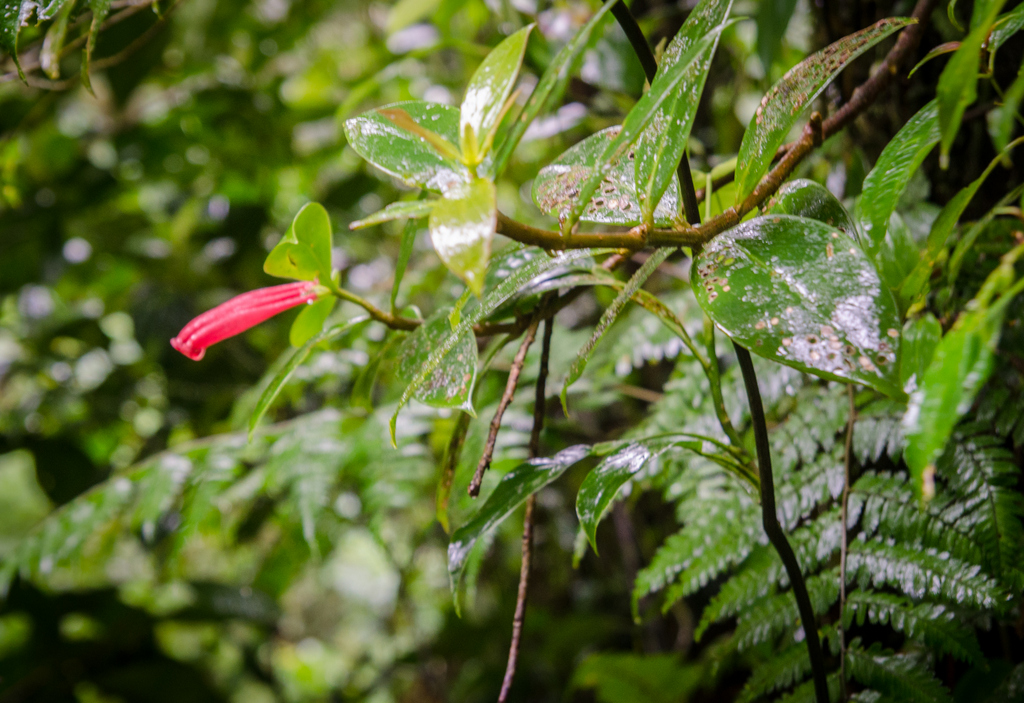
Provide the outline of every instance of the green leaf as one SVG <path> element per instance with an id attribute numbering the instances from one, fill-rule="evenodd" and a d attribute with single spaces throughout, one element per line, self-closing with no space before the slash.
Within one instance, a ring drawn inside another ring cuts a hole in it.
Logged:
<path id="1" fill-rule="evenodd" d="M 438 200 L 415 200 L 413 201 L 400 201 L 392 203 L 366 218 L 350 223 L 349 228 L 353 230 L 361 229 L 393 220 L 407 218 L 421 218 L 430 214 Z"/>
<path id="2" fill-rule="evenodd" d="M 642 654 L 610 652 L 589 654 L 575 669 L 569 689 L 594 689 L 594 699 L 600 703 L 677 703 L 691 700 L 692 695 L 705 681 L 705 665 L 696 663 L 684 664 L 676 653 L 654 654 Z"/>
<path id="3" fill-rule="evenodd" d="M 762 176 L 767 172 L 773 158 L 802 111 L 815 99 L 844 67 L 884 38 L 912 23 L 912 19 L 894 17 L 879 21 L 870 27 L 843 38 L 801 62 L 778 81 L 763 98 L 744 135 L 738 155 L 736 203 L 741 202 L 751 193 Z"/>
<path id="4" fill-rule="evenodd" d="M 806 179 L 795 179 L 785 183 L 769 201 L 765 209 L 766 214 L 794 215 L 819 221 L 837 229 L 860 243 L 859 231 L 845 207 L 829 190 L 817 182 Z"/>
<path id="5" fill-rule="evenodd" d="M 856 213 L 865 237 L 865 249 L 873 258 L 883 243 L 890 217 L 895 210 L 900 197 L 910 180 L 939 139 L 938 103 L 934 99 L 918 111 L 888 143 L 874 166 L 865 179 L 861 196 L 858 201 Z"/>
<path id="6" fill-rule="evenodd" d="M 907 322 L 903 329 L 902 339 L 900 381 L 903 388 L 909 392 L 908 387 L 909 382 L 914 389 L 922 382 L 925 372 L 930 364 L 942 336 L 941 325 L 932 313 L 925 313 L 919 318 Z"/>
<path id="7" fill-rule="evenodd" d="M 400 287 L 412 253 L 419 227 L 414 218 L 410 219 L 403 229 L 399 254 L 395 266 L 394 280 L 390 297 L 390 309 L 394 312 L 396 308 L 396 304 Z"/>
<path id="8" fill-rule="evenodd" d="M 994 56 L 996 50 L 1002 46 L 1008 39 L 1014 35 L 1024 27 L 1024 5 L 1019 5 L 999 18 L 992 29 L 989 40 L 989 49 Z"/>
<path id="9" fill-rule="evenodd" d="M 658 266 L 666 260 L 675 250 L 671 248 L 661 248 L 652 253 L 644 263 L 631 278 L 604 312 L 587 343 L 579 351 L 569 370 L 560 394 L 563 410 L 568 417 L 567 402 L 567 393 L 570 386 L 580 378 L 595 347 L 622 310 Z"/>
<path id="10" fill-rule="evenodd" d="M 903 217 L 898 212 L 892 213 L 881 244 L 874 254 L 875 265 L 882 280 L 886 286 L 894 295 L 901 319 L 908 309 L 909 303 L 899 293 L 902 284 L 912 273 L 921 260 L 921 251 Z"/>
<path id="11" fill-rule="evenodd" d="M 327 330 L 322 331 L 308 341 L 290 357 L 288 361 L 271 380 L 261 395 L 250 418 L 248 435 L 250 442 L 260 420 L 263 416 L 294 372 L 306 359 L 314 347 L 319 343 L 336 339 L 347 333 L 357 326 L 368 320 L 369 316 L 360 316 L 345 323 L 334 326 Z"/>
<path id="12" fill-rule="evenodd" d="M 61 0 L 55 19 L 47 31 L 39 55 L 40 65 L 44 73 L 52 80 L 58 80 L 60 76 L 60 59 L 69 22 L 77 0 Z"/>
<path id="13" fill-rule="evenodd" d="M 988 118 L 989 131 L 995 148 L 997 152 L 1003 152 L 1006 148 L 1017 124 L 1017 120 L 1022 102 L 1024 102 L 1024 63 L 1023 61 L 1016 78 L 1004 94 L 1002 104 L 997 106 L 989 113 Z M 1024 9 L 1023 5 L 1017 9 Z"/>
<path id="14" fill-rule="evenodd" d="M 509 36 L 490 52 L 471 77 L 460 110 L 460 143 L 463 156 L 467 164 L 474 166 L 480 163 L 492 144 L 495 132 L 506 110 L 506 103 L 513 88 L 521 66 L 530 32 L 535 25 L 531 24 Z"/>
<path id="15" fill-rule="evenodd" d="M 288 231 L 269 254 L 264 264 L 264 271 L 272 276 L 302 280 L 313 280 L 318 278 L 325 285 L 329 285 L 331 280 L 331 257 L 332 235 L 329 215 L 320 203 L 307 203 L 296 215 Z"/>
<path id="16" fill-rule="evenodd" d="M 448 566 L 452 589 L 456 591 L 469 554 L 478 539 L 493 529 L 525 502 L 528 497 L 558 478 L 569 468 L 589 456 L 592 450 L 587 445 L 575 445 L 561 451 L 549 458 L 537 458 L 520 465 L 504 476 L 469 523 L 460 528 L 453 534 L 448 549 Z"/>
<path id="17" fill-rule="evenodd" d="M 715 28 L 689 47 L 679 59 L 674 70 L 666 74 L 663 80 L 656 79 L 651 88 L 628 113 L 620 130 L 613 135 L 596 161 L 593 169 L 580 184 L 578 196 L 566 217 L 560 219 L 563 232 L 571 231 L 600 188 L 603 194 L 607 181 L 607 177 L 617 161 L 628 159 L 636 142 L 647 127 L 652 123 L 661 108 L 671 103 L 677 96 L 679 87 L 689 74 L 688 69 L 691 63 L 701 60 L 710 45 L 716 42 L 722 31 L 728 25 L 723 24 Z"/>
<path id="18" fill-rule="evenodd" d="M 447 268 L 466 283 L 467 287 L 479 297 L 483 291 L 484 277 L 497 224 L 496 188 L 493 182 L 482 178 L 448 189 L 434 206 L 429 218 L 429 228 L 434 248 Z"/>
<path id="19" fill-rule="evenodd" d="M 345 131 L 348 142 L 357 153 L 378 168 L 408 185 L 440 192 L 470 179 L 464 166 L 453 159 L 442 156 L 427 140 L 400 127 L 378 110 L 374 110 L 345 121 Z M 449 106 L 421 101 L 407 101 L 392 104 L 380 109 L 401 109 L 420 126 L 440 136 L 450 143 L 459 143 L 459 111 Z"/>
<path id="20" fill-rule="evenodd" d="M 756 17 L 757 33 L 757 50 L 766 76 L 770 76 L 773 63 L 778 54 L 783 39 L 796 6 L 796 0 L 777 0 L 773 2 L 764 2 L 760 3 Z"/>
<path id="21" fill-rule="evenodd" d="M 611 0 L 604 3 L 561 50 L 548 66 L 526 103 L 523 110 L 514 123 L 495 154 L 493 170 L 493 174 L 501 174 L 528 127 L 538 115 L 556 103 L 563 94 L 571 76 L 576 73 L 585 52 L 601 34 L 599 30 L 607 18 L 610 11 L 618 0 Z"/>
<path id="22" fill-rule="evenodd" d="M 21 0 L 4 0 L 0 6 L 0 49 L 10 54 L 13 59 L 21 79 L 26 80 L 18 56 L 18 38 L 21 28 L 26 25 L 35 7 L 34 3 Z"/>
<path id="23" fill-rule="evenodd" d="M 406 388 L 398 402 L 395 412 L 390 421 L 391 442 L 395 444 L 395 432 L 398 414 L 402 408 L 435 371 L 448 353 L 468 335 L 472 337 L 472 327 L 507 301 L 521 288 L 531 280 L 548 271 L 569 265 L 578 260 L 593 256 L 596 250 L 581 249 L 561 253 L 555 256 L 538 257 L 515 269 L 492 290 L 488 291 L 479 304 L 466 311 L 455 330 L 451 330 L 444 339 L 434 346 L 422 367 Z"/>
<path id="24" fill-rule="evenodd" d="M 966 108 L 975 101 L 977 94 L 977 82 L 980 56 L 983 44 L 988 38 L 993 24 L 1005 0 L 997 0 L 989 3 L 984 16 L 978 21 L 972 16 L 971 31 L 962 42 L 960 47 L 953 55 L 940 76 L 936 90 L 940 131 L 940 166 L 947 169 L 949 151 L 960 126 Z"/>
<path id="25" fill-rule="evenodd" d="M 851 646 L 847 652 L 847 669 L 851 677 L 860 683 L 885 695 L 888 700 L 910 703 L 951 703 L 952 699 L 941 683 L 934 678 L 927 669 L 917 666 L 913 658 L 905 655 L 898 655 L 882 650 L 880 644 L 876 643 L 866 651 L 859 646 Z"/>
<path id="26" fill-rule="evenodd" d="M 310 339 L 320 333 L 337 300 L 333 295 L 328 295 L 304 306 L 290 328 L 289 338 L 290 344 L 294 347 L 301 347 Z"/>
<path id="27" fill-rule="evenodd" d="M 903 424 L 906 446 L 904 456 L 913 477 L 915 492 L 929 501 L 934 494 L 935 461 L 941 453 L 952 430 L 961 416 L 969 410 L 976 394 L 984 384 L 991 372 L 1005 309 L 1014 296 L 1024 288 L 1024 279 L 1014 284 L 1014 263 L 1024 250 L 1024 244 L 1005 255 L 999 266 L 988 278 L 979 293 L 938 345 L 917 390 L 912 393 Z M 1001 293 L 998 301 L 992 305 L 992 298 Z"/>
<path id="28" fill-rule="evenodd" d="M 472 392 L 475 384 L 479 359 L 475 337 L 465 334 L 445 355 L 443 361 L 424 382 L 417 387 L 414 398 L 432 407 L 461 409 L 475 416 L 472 401 Z M 447 311 L 441 310 L 432 316 L 415 330 L 405 341 L 399 350 L 399 375 L 406 381 L 412 381 L 441 341 L 452 333 L 448 320 Z"/>
<path id="29" fill-rule="evenodd" d="M 650 124 L 641 135 L 636 145 L 635 174 L 636 190 L 639 198 L 643 221 L 650 224 L 654 221 L 655 211 L 667 189 L 676 182 L 678 166 L 686 148 L 700 99 L 720 35 L 716 34 L 711 42 L 703 44 L 700 52 L 689 61 L 681 61 L 691 48 L 725 21 L 732 5 L 732 0 L 703 0 L 700 4 L 690 12 L 682 28 L 666 49 L 651 87 L 652 92 L 662 90 L 662 85 L 671 83 L 676 96 L 655 110 Z"/>
<path id="30" fill-rule="evenodd" d="M 91 93 L 92 89 L 90 76 L 89 72 L 92 54 L 95 47 L 96 39 L 101 27 L 109 12 L 112 0 L 89 0 L 89 5 L 92 15 L 86 46 L 84 52 L 81 70 L 81 76 L 84 87 Z"/>
<path id="31" fill-rule="evenodd" d="M 699 303 L 726 334 L 759 355 L 825 378 L 857 381 L 896 398 L 904 396 L 899 386 L 899 321 L 894 300 L 865 254 L 849 236 L 819 221 L 789 216 L 773 215 L 753 219 L 713 239 L 693 261 L 699 278 L 693 289 Z"/>
<path id="32" fill-rule="evenodd" d="M 579 142 L 542 169 L 534 181 L 532 194 L 536 206 L 547 214 L 562 220 L 568 217 L 580 193 L 581 185 L 588 181 L 595 172 L 606 149 L 621 133 L 621 127 L 615 126 L 600 131 Z M 604 224 L 635 225 L 641 222 L 641 208 L 635 185 L 635 150 L 630 150 L 622 157 L 612 161 L 604 174 L 597 197 L 592 199 L 579 215 L 581 221 Z M 681 204 L 677 177 L 673 177 L 653 216 L 656 226 L 670 226 L 679 216 Z"/>
<path id="33" fill-rule="evenodd" d="M 580 525 L 596 554 L 596 530 L 599 523 L 603 518 L 621 487 L 646 464 L 652 455 L 650 448 L 641 443 L 630 443 L 625 448 L 606 458 L 588 474 L 577 494 L 576 509 Z"/>

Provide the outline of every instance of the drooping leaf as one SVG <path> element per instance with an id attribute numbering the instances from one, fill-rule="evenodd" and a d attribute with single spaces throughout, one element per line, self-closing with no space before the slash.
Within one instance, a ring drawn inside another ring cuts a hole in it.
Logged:
<path id="1" fill-rule="evenodd" d="M 400 127 L 379 110 L 400 109 L 421 127 L 439 135 L 450 143 L 459 143 L 459 111 L 449 106 L 421 101 L 398 102 L 345 121 L 345 131 L 348 142 L 357 153 L 378 168 L 408 185 L 441 192 L 470 179 L 464 166 L 455 160 L 441 155 L 427 140 Z"/>
<path id="2" fill-rule="evenodd" d="M 398 219 L 409 218 L 421 218 L 430 214 L 438 200 L 415 200 L 413 201 L 399 201 L 390 204 L 383 209 L 365 218 L 350 223 L 349 227 L 353 230 L 360 229 Z"/>
<path id="3" fill-rule="evenodd" d="M 568 216 L 579 195 L 581 187 L 593 174 L 608 144 L 619 135 L 622 127 L 610 127 L 588 137 L 572 147 L 540 171 L 533 184 L 533 198 L 536 205 L 544 212 L 561 220 Z M 635 225 L 641 222 L 641 207 L 635 184 L 635 150 L 629 150 L 624 157 L 611 162 L 604 176 L 597 194 L 579 216 L 581 221 L 605 224 Z M 676 176 L 670 181 L 669 186 L 653 214 L 655 225 L 668 226 L 678 217 L 681 206 L 678 181 Z"/>
<path id="4" fill-rule="evenodd" d="M 300 347 L 323 330 L 323 326 L 334 307 L 337 298 L 330 294 L 304 306 L 290 328 L 289 337 L 290 344 L 294 347 Z"/>
<path id="5" fill-rule="evenodd" d="M 591 451 L 587 445 L 575 445 L 561 451 L 549 458 L 538 458 L 519 465 L 503 477 L 470 522 L 455 531 L 448 548 L 448 567 L 453 592 L 457 589 L 460 578 L 471 550 L 480 537 L 494 528 L 525 502 L 528 497 L 561 476 L 567 469 L 589 456 Z"/>
<path id="6" fill-rule="evenodd" d="M 560 394 L 563 408 L 567 416 L 567 393 L 570 386 L 581 376 L 594 349 L 608 329 L 614 322 L 626 304 L 646 281 L 654 270 L 663 263 L 675 249 L 669 248 L 661 248 L 652 253 L 644 263 L 631 278 L 604 312 L 587 343 L 579 351 L 569 370 Z"/>
<path id="7" fill-rule="evenodd" d="M 857 381 L 898 399 L 903 395 L 899 385 L 899 321 L 894 300 L 865 254 L 849 236 L 819 221 L 771 214 L 751 220 L 713 239 L 693 261 L 699 277 L 693 289 L 699 303 L 726 334 L 759 355 L 825 378 Z"/>
<path id="8" fill-rule="evenodd" d="M 410 219 L 403 229 L 400 245 L 399 255 L 396 261 L 395 266 L 394 280 L 390 297 L 390 310 L 395 311 L 399 290 L 414 247 L 416 236 L 419 229 L 415 219 Z"/>
<path id="9" fill-rule="evenodd" d="M 417 390 L 414 397 L 421 402 L 433 407 L 459 409 L 473 414 L 472 393 L 476 381 L 479 358 L 475 338 L 471 335 L 464 335 L 445 356 L 443 361 Z M 407 381 L 414 379 L 439 342 L 452 333 L 447 317 L 447 311 L 442 310 L 424 322 L 406 339 L 399 351 L 400 358 L 399 367 L 400 376 Z"/>
<path id="10" fill-rule="evenodd" d="M 1019 5 L 1006 13 L 998 19 L 991 31 L 989 39 L 989 49 L 994 55 L 997 49 L 1001 47 L 1008 39 L 1014 35 L 1024 27 L 1024 5 Z"/>
<path id="11" fill-rule="evenodd" d="M 781 145 L 802 111 L 816 98 L 842 69 L 864 52 L 886 37 L 912 23 L 911 19 L 894 17 L 879 21 L 870 27 L 843 38 L 808 58 L 789 71 L 763 98 L 748 127 L 740 147 L 736 175 L 736 203 L 742 202 L 754 189 L 757 183 L 767 171 L 777 149 Z"/>
<path id="12" fill-rule="evenodd" d="M 480 163 L 490 146 L 520 69 L 529 35 L 535 25 L 531 24 L 519 30 L 504 40 L 489 53 L 470 79 L 460 110 L 459 141 L 465 161 L 474 166 Z"/>
<path id="13" fill-rule="evenodd" d="M 443 197 L 435 203 L 429 218 L 429 228 L 435 251 L 449 270 L 465 282 L 468 288 L 479 297 L 483 293 L 484 277 L 491 251 L 491 245 L 497 224 L 496 190 L 493 181 L 479 178 L 465 184 L 454 187 L 445 192 Z"/>
<path id="14" fill-rule="evenodd" d="M 890 141 L 865 179 L 861 196 L 858 201 L 857 216 L 865 237 L 864 245 L 867 252 L 874 257 L 884 240 L 888 223 L 901 195 L 912 177 L 939 139 L 938 103 L 934 99 L 918 111 Z"/>
<path id="15" fill-rule="evenodd" d="M 271 380 L 261 395 L 251 415 L 248 432 L 250 441 L 259 422 L 290 378 L 294 372 L 308 357 L 312 349 L 319 343 L 337 339 L 368 320 L 368 316 L 360 316 L 342 324 L 337 325 L 321 332 L 309 340 L 299 349 L 294 352 L 287 362 Z"/>
<path id="16" fill-rule="evenodd" d="M 302 280 L 318 279 L 325 284 L 331 280 L 331 256 L 332 238 L 330 218 L 323 206 L 318 203 L 307 203 L 296 215 L 284 236 L 269 254 L 264 264 L 264 271 L 272 276 Z"/>
<path id="17" fill-rule="evenodd" d="M 835 228 L 861 243 L 859 231 L 849 213 L 839 200 L 826 188 L 817 182 L 806 179 L 795 179 L 785 183 L 767 203 L 765 213 L 799 216 L 816 220 Z"/>
<path id="18" fill-rule="evenodd" d="M 732 5 L 732 0 L 703 0 L 689 14 L 683 26 L 666 49 L 651 87 L 652 91 L 661 90 L 661 84 L 674 82 L 676 95 L 655 110 L 649 125 L 640 136 L 636 144 L 635 175 L 636 189 L 644 222 L 653 223 L 655 211 L 667 189 L 676 182 L 676 171 L 685 150 L 704 86 L 718 43 L 718 35 L 687 63 L 681 61 L 691 48 L 725 21 Z M 678 79 L 675 75 L 676 71 L 682 74 Z"/>
<path id="19" fill-rule="evenodd" d="M 496 150 L 494 159 L 493 174 L 501 174 L 527 129 L 536 117 L 557 102 L 564 92 L 570 78 L 576 72 L 585 52 L 600 35 L 609 12 L 618 0 L 612 0 L 604 3 L 561 50 L 550 63 L 531 94 L 523 109 L 501 144 Z"/>
<path id="20" fill-rule="evenodd" d="M 81 72 L 82 84 L 92 93 L 91 81 L 89 72 L 92 55 L 99 31 L 110 10 L 111 0 L 89 0 L 89 5 L 92 15 L 86 46 L 84 51 Z"/>
<path id="21" fill-rule="evenodd" d="M 517 268 L 485 295 L 479 304 L 466 311 L 455 330 L 451 330 L 444 339 L 435 345 L 422 367 L 406 388 L 397 405 L 395 412 L 390 421 L 390 429 L 393 445 L 395 441 L 395 431 L 398 414 L 403 406 L 417 393 L 419 389 L 432 375 L 449 352 L 467 335 L 472 335 L 472 327 L 507 301 L 524 285 L 541 274 L 557 268 L 570 265 L 577 260 L 592 256 L 597 252 L 593 250 L 582 249 L 565 252 L 552 257 L 539 257 Z"/>
<path id="22" fill-rule="evenodd" d="M 983 44 L 987 40 L 992 27 L 1005 0 L 995 0 L 988 3 L 978 3 L 977 12 L 972 17 L 971 30 L 947 64 L 940 76 L 936 90 L 940 133 L 940 165 L 947 169 L 949 152 L 967 107 L 974 102 L 977 96 L 977 83 L 979 68 L 979 60 Z"/>
<path id="23" fill-rule="evenodd" d="M 597 552 L 596 539 L 597 526 L 604 516 L 621 487 L 646 464 L 652 455 L 650 448 L 642 443 L 631 443 L 624 448 L 607 457 L 587 475 L 577 494 L 576 509 L 581 528 L 586 535 L 593 549 Z"/>

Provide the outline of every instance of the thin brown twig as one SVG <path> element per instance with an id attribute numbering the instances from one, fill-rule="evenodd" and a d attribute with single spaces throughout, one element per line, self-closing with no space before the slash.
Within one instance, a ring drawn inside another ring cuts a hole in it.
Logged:
<path id="1" fill-rule="evenodd" d="M 484 475 L 491 463 L 498 433 L 499 433 L 504 413 L 513 399 L 528 351 L 534 340 L 541 319 L 539 314 L 535 314 L 523 340 L 515 356 L 510 369 L 505 390 L 490 424 L 489 431 L 482 455 L 468 488 L 469 495 L 475 498 L 479 493 Z"/>
<path id="2" fill-rule="evenodd" d="M 526 505 L 522 546 L 522 559 L 516 606 L 513 619 L 512 635 L 506 669 L 498 698 L 498 703 L 505 703 L 513 681 L 517 665 L 524 622 L 532 555 L 533 517 L 535 506 L 535 496 L 531 495 L 527 500 Z M 535 386 L 535 400 L 533 422 L 529 447 L 530 458 L 536 458 L 540 452 L 540 438 L 546 414 L 546 383 L 548 371 L 553 324 L 549 317 L 545 322 L 538 376 Z"/>
<path id="3" fill-rule="evenodd" d="M 849 410 L 844 453 L 844 484 L 841 499 L 841 525 L 840 570 L 839 576 L 840 584 L 839 639 L 840 645 L 840 679 L 841 701 L 846 701 L 848 697 L 845 660 L 846 654 L 846 637 L 844 620 L 846 601 L 846 574 L 848 543 L 847 525 L 849 496 L 851 480 L 852 445 L 856 411 L 855 393 L 853 384 L 848 384 Z"/>

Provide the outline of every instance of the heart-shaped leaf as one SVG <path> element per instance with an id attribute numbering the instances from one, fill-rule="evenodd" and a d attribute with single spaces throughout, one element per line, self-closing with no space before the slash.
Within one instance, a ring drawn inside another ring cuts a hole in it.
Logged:
<path id="1" fill-rule="evenodd" d="M 693 289 L 699 303 L 726 334 L 756 354 L 825 378 L 857 381 L 898 399 L 904 396 L 899 383 L 899 321 L 894 300 L 867 256 L 847 234 L 816 220 L 782 215 L 757 217 L 713 239 L 696 258 L 693 265 L 698 274 Z"/>
<path id="2" fill-rule="evenodd" d="M 429 218 L 429 229 L 434 248 L 449 270 L 464 281 L 469 289 L 478 296 L 482 295 L 485 274 L 497 223 L 496 189 L 492 181 L 485 179 L 475 179 L 469 183 L 456 186 L 445 192 L 444 197 L 435 202 Z"/>
<path id="3" fill-rule="evenodd" d="M 264 264 L 264 271 L 272 276 L 302 280 L 312 280 L 317 278 L 325 283 L 331 280 L 331 254 L 332 238 L 330 218 L 323 206 L 317 203 L 307 203 L 297 214 L 285 235 L 269 254 Z"/>
<path id="4" fill-rule="evenodd" d="M 813 102 L 840 71 L 865 51 L 886 37 L 913 22 L 912 19 L 894 17 L 882 20 L 867 28 L 841 39 L 806 59 L 785 74 L 763 98 L 744 135 L 738 155 L 736 203 L 740 202 L 750 194 L 769 167 L 777 149 L 783 142 L 804 108 Z"/>
<path id="5" fill-rule="evenodd" d="M 442 156 L 428 140 L 399 126 L 380 110 L 402 110 L 421 128 L 436 134 L 451 144 L 457 144 L 459 139 L 459 111 L 449 106 L 421 101 L 398 102 L 345 121 L 345 132 L 349 143 L 358 154 L 378 168 L 409 185 L 441 192 L 455 185 L 469 180 L 468 170 L 454 159 Z"/>
<path id="6" fill-rule="evenodd" d="M 478 354 L 475 337 L 465 334 L 445 355 L 442 361 L 424 382 L 417 387 L 414 397 L 422 403 L 438 408 L 454 408 L 464 410 L 473 414 L 473 409 L 471 397 L 477 374 Z M 415 378 L 437 346 L 452 333 L 448 320 L 447 311 L 439 311 L 407 337 L 399 350 L 399 373 L 408 383 Z"/>
<path id="7" fill-rule="evenodd" d="M 523 59 L 529 34 L 534 25 L 530 24 L 508 37 L 490 52 L 471 77 L 460 110 L 460 141 L 463 154 L 467 162 L 473 165 L 479 164 L 493 140 L 495 131 L 505 111 L 507 101 L 514 85 Z"/>
<path id="8" fill-rule="evenodd" d="M 541 170 L 534 182 L 533 191 L 534 202 L 544 212 L 561 220 L 568 216 L 580 194 L 580 188 L 592 175 L 608 144 L 619 135 L 621 127 L 616 126 L 602 130 L 579 142 Z M 641 209 L 635 186 L 635 151 L 629 150 L 623 158 L 612 161 L 605 172 L 596 195 L 582 212 L 580 220 L 593 223 L 627 225 L 635 225 L 641 222 Z M 655 225 L 668 226 L 680 215 L 680 202 L 678 178 L 673 176 L 665 193 L 653 214 Z"/>

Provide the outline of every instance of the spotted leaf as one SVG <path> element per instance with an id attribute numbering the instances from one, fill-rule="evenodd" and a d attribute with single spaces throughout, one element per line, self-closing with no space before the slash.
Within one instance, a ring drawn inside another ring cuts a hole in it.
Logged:
<path id="1" fill-rule="evenodd" d="M 445 355 L 443 361 L 417 389 L 414 396 L 419 401 L 433 407 L 446 408 L 455 408 L 473 412 L 471 394 L 476 380 L 478 360 L 477 347 L 473 335 L 463 335 Z M 448 311 L 444 310 L 434 315 L 405 340 L 400 350 L 399 374 L 409 383 L 414 379 L 436 347 L 452 333 L 448 318 Z"/>

